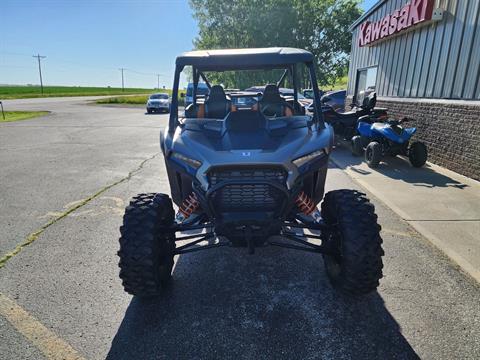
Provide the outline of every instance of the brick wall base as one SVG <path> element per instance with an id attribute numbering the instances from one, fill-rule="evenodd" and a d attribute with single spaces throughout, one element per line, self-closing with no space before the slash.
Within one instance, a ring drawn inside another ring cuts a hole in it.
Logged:
<path id="1" fill-rule="evenodd" d="M 377 102 L 377 106 L 388 108 L 389 115 L 398 119 L 405 117 L 415 119 L 408 124 L 418 128 L 413 138 L 426 143 L 429 154 L 429 161 L 474 179 L 480 180 L 480 106 L 478 102 L 470 104 L 466 101 L 437 101 L 427 102 L 427 100 L 418 101 L 406 99 L 380 98 Z M 350 104 L 353 99 L 347 98 L 346 104 Z"/>

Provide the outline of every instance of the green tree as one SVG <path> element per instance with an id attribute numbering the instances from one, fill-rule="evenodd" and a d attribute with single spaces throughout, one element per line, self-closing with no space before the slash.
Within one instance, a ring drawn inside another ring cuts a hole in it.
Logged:
<path id="1" fill-rule="evenodd" d="M 336 78 L 345 74 L 351 46 L 351 34 L 347 28 L 362 14 L 357 0 L 190 0 L 190 4 L 199 27 L 199 35 L 194 41 L 195 48 L 200 49 L 231 48 L 244 48 L 278 46 L 295 47 L 307 49 L 315 55 L 318 79 L 320 85 L 330 85 L 334 83 Z M 237 73 L 226 73 L 218 76 L 215 80 L 229 84 L 239 80 Z M 259 76 L 255 75 L 253 80 L 258 81 Z M 308 81 L 304 75 L 304 84 Z"/>

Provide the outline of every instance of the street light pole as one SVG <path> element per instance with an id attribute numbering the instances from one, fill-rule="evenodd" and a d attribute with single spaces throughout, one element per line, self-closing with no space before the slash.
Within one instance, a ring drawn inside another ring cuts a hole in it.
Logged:
<path id="1" fill-rule="evenodd" d="M 44 92 L 43 88 L 43 84 L 41 68 L 41 59 L 43 59 L 47 57 L 45 56 L 40 56 L 38 53 L 37 55 L 33 55 L 33 57 L 37 58 L 38 62 L 39 73 L 41 89 L 41 92 L 42 96 Z"/>
<path id="2" fill-rule="evenodd" d="M 159 82 L 160 74 L 157 74 L 157 88 L 160 89 Z"/>

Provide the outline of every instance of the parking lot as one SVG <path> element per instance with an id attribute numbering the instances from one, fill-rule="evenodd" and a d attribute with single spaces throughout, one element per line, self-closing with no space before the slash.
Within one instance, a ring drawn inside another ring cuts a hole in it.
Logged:
<path id="1" fill-rule="evenodd" d="M 259 358 L 313 359 L 324 358 L 347 359 L 354 358 L 443 359 L 480 357 L 480 290 L 478 285 L 378 199 L 370 195 L 378 213 L 384 241 L 384 276 L 378 293 L 357 300 L 347 299 L 333 291 L 326 277 L 321 256 L 275 248 L 260 248 L 253 257 L 243 248 L 224 248 L 177 257 L 173 274 L 174 284 L 161 298 L 141 301 L 124 293 L 119 279 L 116 253 L 123 210 L 131 197 L 140 192 L 170 192 L 159 147 L 159 130 L 166 125 L 168 115 L 145 115 L 142 108 L 103 107 L 86 104 L 83 98 L 6 100 L 10 108 L 52 111 L 45 117 L 0 125 L 0 256 L 13 255 L 0 270 L 0 354 L 7 359 L 77 358 L 94 359 L 196 359 Z M 362 188 L 343 171 L 332 164 L 327 177 L 327 189 Z"/>

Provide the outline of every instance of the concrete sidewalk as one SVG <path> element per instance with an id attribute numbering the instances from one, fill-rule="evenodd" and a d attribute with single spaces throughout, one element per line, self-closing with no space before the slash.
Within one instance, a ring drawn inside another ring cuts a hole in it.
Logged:
<path id="1" fill-rule="evenodd" d="M 413 168 L 407 159 L 399 157 L 393 158 L 387 156 L 377 169 L 372 169 L 367 166 L 362 157 L 353 157 L 347 144 L 336 147 L 331 156 L 333 162 L 355 180 L 382 201 L 429 240 L 476 280 L 480 283 L 480 182 L 468 178 L 433 164 L 428 163 L 422 168 Z"/>

